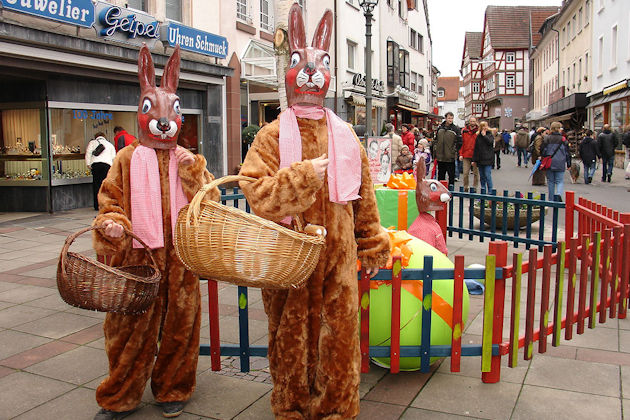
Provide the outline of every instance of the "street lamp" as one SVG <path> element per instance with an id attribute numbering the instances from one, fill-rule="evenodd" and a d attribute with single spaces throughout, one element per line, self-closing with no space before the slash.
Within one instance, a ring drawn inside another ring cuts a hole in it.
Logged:
<path id="1" fill-rule="evenodd" d="M 366 91 L 366 120 L 365 118 L 366 129 L 365 136 L 369 135 L 371 131 L 372 101 L 372 86 L 371 63 L 371 39 L 372 13 L 374 9 L 378 4 L 378 0 L 359 0 L 359 6 L 363 9 L 366 20 L 366 50 L 365 71 L 366 75 L 365 79 Z"/>

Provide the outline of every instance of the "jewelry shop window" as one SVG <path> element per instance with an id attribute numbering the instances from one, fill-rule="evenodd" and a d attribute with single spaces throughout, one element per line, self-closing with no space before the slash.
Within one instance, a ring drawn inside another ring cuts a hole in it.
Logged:
<path id="1" fill-rule="evenodd" d="M 46 142 L 42 142 L 42 133 L 45 128 L 45 112 L 43 108 L 5 109 L 0 109 L 0 184 L 22 181 L 32 185 L 48 180 Z"/>

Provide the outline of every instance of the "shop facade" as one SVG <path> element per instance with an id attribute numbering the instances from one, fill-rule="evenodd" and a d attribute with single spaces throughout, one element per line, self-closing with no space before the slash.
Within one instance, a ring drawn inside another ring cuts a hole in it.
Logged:
<path id="1" fill-rule="evenodd" d="M 130 134 L 137 136 L 137 109 L 140 94 L 137 76 L 137 60 L 139 47 L 145 42 L 150 46 L 158 77 L 176 43 L 183 49 L 178 93 L 181 101 L 183 121 L 178 143 L 194 152 L 203 154 L 208 162 L 208 170 L 219 176 L 225 173 L 226 164 L 225 105 L 225 77 L 231 74 L 231 69 L 213 63 L 202 50 L 224 53 L 228 48 L 223 39 L 172 22 L 164 24 L 147 15 L 101 2 L 96 3 L 75 1 L 85 17 L 95 17 L 90 27 L 77 27 L 74 33 L 63 25 L 64 30 L 53 32 L 50 28 L 48 16 L 28 16 L 3 8 L 0 20 L 0 55 L 4 58 L 0 63 L 0 195 L 0 211 L 60 211 L 91 205 L 92 177 L 84 159 L 86 145 L 99 133 L 113 143 L 114 127 L 121 126 Z M 133 15 L 135 24 L 134 36 L 120 32 L 120 19 Z M 105 17 L 114 15 L 120 18 L 108 27 Z M 110 30 L 115 25 L 119 30 Z"/>

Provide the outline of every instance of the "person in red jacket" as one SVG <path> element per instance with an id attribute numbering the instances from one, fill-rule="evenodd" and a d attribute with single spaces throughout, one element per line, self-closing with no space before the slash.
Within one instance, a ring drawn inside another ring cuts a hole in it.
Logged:
<path id="1" fill-rule="evenodd" d="M 403 123 L 402 128 L 402 133 L 401 137 L 404 145 L 408 146 L 410 151 L 415 150 L 415 137 L 413 133 L 409 128 L 409 125 Z"/>
<path id="2" fill-rule="evenodd" d="M 478 128 L 476 117 L 471 117 L 462 132 L 462 145 L 459 158 L 463 164 L 463 184 L 465 191 L 469 191 L 469 176 L 471 168 Z M 472 167 L 474 176 L 474 182 L 473 186 L 476 190 L 479 185 L 479 174 L 478 167 Z"/>
<path id="3" fill-rule="evenodd" d="M 126 132 L 124 128 L 120 126 L 116 126 L 114 129 L 115 138 L 114 136 L 114 143 L 116 151 L 117 152 L 136 141 L 136 138 L 132 135 Z"/>

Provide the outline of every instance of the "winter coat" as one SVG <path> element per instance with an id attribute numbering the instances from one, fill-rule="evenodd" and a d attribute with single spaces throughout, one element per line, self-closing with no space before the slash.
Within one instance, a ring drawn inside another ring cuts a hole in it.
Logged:
<path id="1" fill-rule="evenodd" d="M 472 160 L 480 166 L 488 166 L 494 164 L 494 137 L 490 131 L 487 131 L 485 135 L 481 134 L 482 133 L 478 134 L 476 139 L 474 151 Z"/>
<path id="2" fill-rule="evenodd" d="M 133 143 L 137 139 L 133 135 L 129 134 L 126 130 L 123 129 L 117 133 L 115 137 L 113 142 L 117 153 L 119 151 L 123 148 Z"/>
<path id="3" fill-rule="evenodd" d="M 437 162 L 454 162 L 457 157 L 457 151 L 461 146 L 462 136 L 459 127 L 453 124 L 447 126 L 443 122 L 439 127 L 436 134 L 433 147 L 433 153 Z"/>
<path id="4" fill-rule="evenodd" d="M 511 134 L 507 132 L 503 132 L 501 135 L 506 147 L 510 145 L 511 138 L 512 138 Z"/>
<path id="5" fill-rule="evenodd" d="M 552 156 L 552 163 L 549 170 L 556 171 L 563 171 L 567 169 L 571 166 L 571 155 L 567 143 L 563 139 L 562 135 L 558 133 L 552 133 L 544 137 L 542 148 L 542 157 Z"/>
<path id="6" fill-rule="evenodd" d="M 531 149 L 532 159 L 532 163 L 535 164 L 536 160 L 540 157 L 542 152 L 543 136 L 542 134 L 537 134 L 533 140 Z"/>
<path id="7" fill-rule="evenodd" d="M 628 148 L 630 148 L 630 131 L 628 131 L 624 133 L 622 138 L 623 140 L 623 145 L 624 145 Z"/>
<path id="8" fill-rule="evenodd" d="M 396 166 L 396 162 L 397 158 L 400 154 L 400 151 L 403 145 L 401 137 L 394 133 L 390 133 L 387 137 L 391 138 L 391 153 L 393 165 L 392 171 L 393 170 L 401 169 Z"/>
<path id="9" fill-rule="evenodd" d="M 601 157 L 598 145 L 596 141 L 590 137 L 585 137 L 579 145 L 579 153 L 583 163 L 586 165 L 591 165 L 595 163 L 597 158 Z"/>
<path id="10" fill-rule="evenodd" d="M 616 135 L 609 130 L 604 130 L 598 135 L 597 139 L 598 145 L 602 158 L 607 159 L 613 157 L 615 153 L 614 151 L 618 144 L 618 140 Z"/>
<path id="11" fill-rule="evenodd" d="M 413 133 L 414 132 L 408 131 L 405 133 L 403 133 L 401 137 L 402 139 L 403 144 L 408 146 L 410 151 L 414 150 L 415 148 L 415 137 Z"/>
<path id="12" fill-rule="evenodd" d="M 467 126 L 462 130 L 461 138 L 462 136 L 462 146 L 460 150 L 460 155 L 464 158 L 472 158 L 473 156 L 477 134 L 478 126 Z"/>
<path id="13" fill-rule="evenodd" d="M 502 134 L 497 133 L 497 134 L 494 138 L 494 152 L 499 152 L 505 148 L 503 147 L 507 147 L 505 141 L 504 143 L 504 138 Z"/>
<path id="14" fill-rule="evenodd" d="M 412 169 L 413 160 L 413 156 L 409 151 L 405 154 L 401 153 L 397 158 L 396 160 L 396 164 L 399 170 L 407 170 Z"/>
<path id="15" fill-rule="evenodd" d="M 525 149 L 528 147 L 529 143 L 529 135 L 527 131 L 523 129 L 521 129 L 517 132 L 515 142 L 516 147 L 520 148 Z"/>

